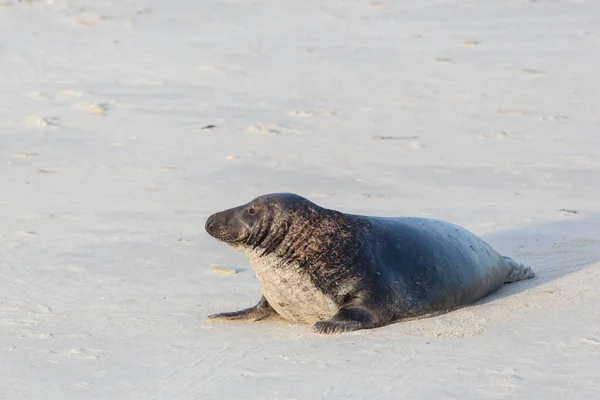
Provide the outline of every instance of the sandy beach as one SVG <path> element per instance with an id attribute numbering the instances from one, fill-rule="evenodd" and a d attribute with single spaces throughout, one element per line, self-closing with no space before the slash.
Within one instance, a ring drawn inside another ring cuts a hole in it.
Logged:
<path id="1" fill-rule="evenodd" d="M 0 0 L 0 399 L 63 399 L 600 399 L 600 2 L 592 0 L 505 0 L 307 1 Z M 482 237 L 502 253 L 534 268 L 537 278 L 512 284 L 474 305 L 440 316 L 335 336 L 317 336 L 307 326 L 278 321 L 218 325 L 204 321 L 209 314 L 248 307 L 259 301 L 260 287 L 246 257 L 207 235 L 203 225 L 210 214 L 271 192 L 295 192 L 323 206 L 355 214 L 433 217 L 457 223 Z"/>

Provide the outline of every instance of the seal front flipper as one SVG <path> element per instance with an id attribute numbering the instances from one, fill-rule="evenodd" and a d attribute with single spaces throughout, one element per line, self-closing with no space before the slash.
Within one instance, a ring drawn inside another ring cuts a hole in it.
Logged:
<path id="1" fill-rule="evenodd" d="M 263 295 L 258 303 L 258 304 L 252 307 L 238 311 L 215 314 L 208 316 L 208 320 L 212 322 L 241 321 L 258 321 L 272 315 L 276 314 L 275 310 L 271 307 Z"/>
<path id="2" fill-rule="evenodd" d="M 324 334 L 336 334 L 363 329 L 370 329 L 385 325 L 381 318 L 375 310 L 371 310 L 364 306 L 358 305 L 343 306 L 330 320 L 319 321 L 314 324 L 312 328 L 314 332 Z"/>

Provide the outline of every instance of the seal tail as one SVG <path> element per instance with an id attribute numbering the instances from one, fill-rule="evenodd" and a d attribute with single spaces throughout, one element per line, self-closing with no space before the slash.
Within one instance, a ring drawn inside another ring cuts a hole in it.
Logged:
<path id="1" fill-rule="evenodd" d="M 533 278 L 536 276 L 533 270 L 529 267 L 515 261 L 512 258 L 503 256 L 503 258 L 508 264 L 512 269 L 510 273 L 505 282 L 506 283 L 510 283 L 519 281 Z"/>

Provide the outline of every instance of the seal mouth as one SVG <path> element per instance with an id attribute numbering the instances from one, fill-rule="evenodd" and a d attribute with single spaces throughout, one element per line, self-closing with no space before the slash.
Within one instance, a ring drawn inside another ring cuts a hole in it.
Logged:
<path id="1" fill-rule="evenodd" d="M 224 242 L 230 244 L 235 244 L 240 243 L 247 239 L 248 234 L 238 235 L 234 233 L 229 231 L 223 224 L 218 221 L 217 214 L 212 214 L 207 220 L 205 225 L 205 229 L 208 234 L 219 241 Z"/>
<path id="2" fill-rule="evenodd" d="M 242 235 L 241 237 L 236 235 L 231 234 L 225 230 L 221 230 L 217 232 L 213 234 L 214 233 L 209 233 L 211 236 L 220 241 L 229 244 L 240 244 L 244 242 L 248 237 L 248 235 Z"/>

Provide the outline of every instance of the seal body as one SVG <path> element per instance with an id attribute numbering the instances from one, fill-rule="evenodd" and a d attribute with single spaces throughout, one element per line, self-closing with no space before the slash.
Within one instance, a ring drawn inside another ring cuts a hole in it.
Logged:
<path id="1" fill-rule="evenodd" d="M 209 234 L 246 254 L 261 286 L 262 298 L 256 306 L 241 311 L 211 315 L 211 320 L 258 320 L 276 314 L 290 321 L 312 324 L 315 331 L 322 333 L 334 333 L 378 327 L 397 321 L 440 314 L 468 305 L 496 291 L 506 283 L 534 277 L 533 271 L 509 258 L 502 256 L 484 241 L 462 227 L 440 220 L 409 217 L 376 217 L 347 214 L 321 207 L 298 195 L 285 193 L 262 195 L 244 205 L 217 213 L 207 218 L 206 229 Z"/>

